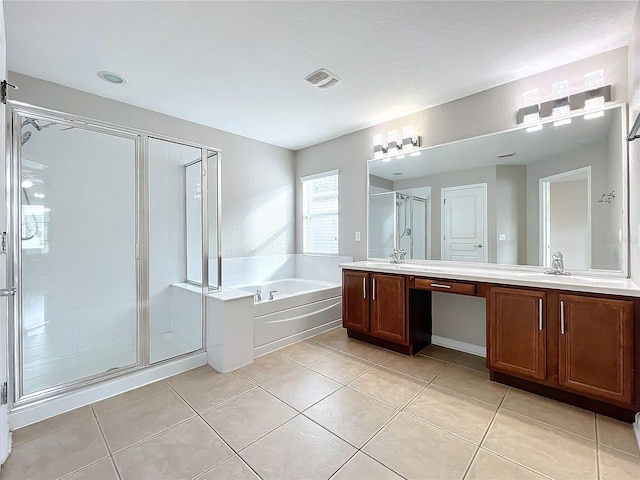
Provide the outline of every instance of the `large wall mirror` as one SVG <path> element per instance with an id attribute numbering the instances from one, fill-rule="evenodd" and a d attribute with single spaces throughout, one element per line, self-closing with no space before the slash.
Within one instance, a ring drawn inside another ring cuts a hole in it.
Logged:
<path id="1" fill-rule="evenodd" d="M 627 273 L 627 148 L 624 137 L 626 106 L 617 105 L 596 113 L 576 115 L 562 122 L 549 122 L 535 128 L 523 128 L 423 149 L 408 155 L 372 160 L 368 162 L 369 200 L 368 229 L 368 258 L 386 258 L 394 248 L 405 248 L 408 258 L 550 267 L 552 254 L 558 251 L 564 254 L 565 268 L 577 270 L 603 270 Z"/>

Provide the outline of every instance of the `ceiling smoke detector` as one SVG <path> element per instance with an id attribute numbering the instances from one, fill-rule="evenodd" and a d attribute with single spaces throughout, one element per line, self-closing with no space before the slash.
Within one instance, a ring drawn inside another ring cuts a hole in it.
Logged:
<path id="1" fill-rule="evenodd" d="M 326 89 L 335 85 L 341 81 L 337 76 L 325 69 L 319 69 L 305 77 L 305 81 L 314 86 L 320 89 Z"/>

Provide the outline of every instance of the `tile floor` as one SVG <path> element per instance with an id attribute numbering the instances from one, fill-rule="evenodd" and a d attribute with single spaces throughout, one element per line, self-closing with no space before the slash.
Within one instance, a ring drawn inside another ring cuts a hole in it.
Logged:
<path id="1" fill-rule="evenodd" d="M 539 479 L 617 480 L 640 479 L 640 452 L 630 425 L 489 381 L 483 359 L 432 345 L 412 359 L 347 338 L 344 329 L 338 328 L 259 358 L 251 365 L 225 375 L 205 366 L 15 431 L 13 453 L 2 469 L 2 480 L 25 479 L 236 479 L 474 479 L 534 480 Z"/>

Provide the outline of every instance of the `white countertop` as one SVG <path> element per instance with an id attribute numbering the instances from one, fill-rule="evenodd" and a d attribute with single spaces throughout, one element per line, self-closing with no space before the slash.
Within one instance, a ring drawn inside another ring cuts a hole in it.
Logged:
<path id="1" fill-rule="evenodd" d="M 377 261 L 361 261 L 339 264 L 340 268 L 345 269 L 421 276 L 445 279 L 491 283 L 529 287 L 533 287 L 627 296 L 640 297 L 640 287 L 628 278 L 623 278 L 597 275 L 591 276 L 574 274 L 566 276 L 547 275 L 539 271 L 533 271 L 522 268 L 507 269 L 492 265 L 479 268 L 457 265 L 447 265 L 440 263 L 411 263 L 393 264 L 389 262 Z"/>

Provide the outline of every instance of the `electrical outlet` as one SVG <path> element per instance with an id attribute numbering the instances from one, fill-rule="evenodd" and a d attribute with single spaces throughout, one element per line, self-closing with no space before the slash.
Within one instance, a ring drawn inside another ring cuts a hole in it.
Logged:
<path id="1" fill-rule="evenodd" d="M 506 234 L 502 233 L 501 232 L 498 236 L 498 240 L 501 241 L 506 241 Z"/>
<path id="2" fill-rule="evenodd" d="M 361 241 L 361 233 L 360 231 L 356 231 L 355 234 L 355 241 Z"/>

